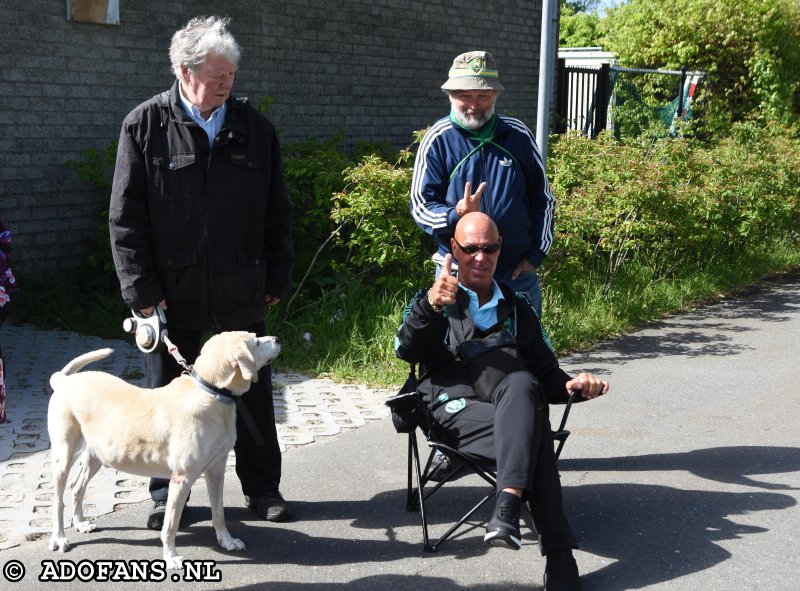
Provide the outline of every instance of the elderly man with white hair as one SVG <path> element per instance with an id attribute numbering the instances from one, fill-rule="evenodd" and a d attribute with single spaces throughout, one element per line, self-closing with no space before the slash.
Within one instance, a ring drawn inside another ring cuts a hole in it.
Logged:
<path id="1" fill-rule="evenodd" d="M 114 259 L 124 304 L 145 317 L 151 315 L 158 306 L 166 316 L 170 338 L 190 364 L 198 356 L 203 332 L 242 330 L 266 336 L 265 306 L 275 305 L 291 286 L 294 257 L 291 230 L 291 206 L 284 180 L 279 143 L 274 126 L 246 100 L 231 94 L 242 50 L 228 29 L 228 19 L 213 16 L 193 18 L 172 36 L 169 55 L 175 80 L 171 88 L 145 101 L 130 112 L 122 123 L 109 212 L 109 226 Z M 246 412 L 237 416 L 236 469 L 248 507 L 270 522 L 290 520 L 291 510 L 279 491 L 281 456 L 274 419 L 269 365 L 260 371 L 260 378 L 242 398 Z M 164 350 L 145 353 L 145 387 L 162 387 L 180 374 L 183 368 Z M 162 529 L 169 481 L 153 478 L 149 489 L 155 504 L 146 521 L 149 529 Z M 255 430 L 242 422 L 254 418 Z"/>

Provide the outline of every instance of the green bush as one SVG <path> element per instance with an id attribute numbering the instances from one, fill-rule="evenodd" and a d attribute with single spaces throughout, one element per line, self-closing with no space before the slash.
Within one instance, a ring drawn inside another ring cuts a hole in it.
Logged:
<path id="1" fill-rule="evenodd" d="M 296 272 L 301 277 L 307 272 L 305 287 L 316 294 L 337 284 L 338 280 L 334 271 L 335 261 L 342 257 L 342 252 L 334 249 L 330 239 L 337 226 L 330 218 L 331 196 L 342 190 L 345 185 L 343 171 L 355 161 L 340 148 L 344 138 L 341 134 L 324 140 L 311 138 L 306 141 L 285 145 L 283 149 L 283 162 L 287 187 L 293 206 L 293 222 L 292 227 L 296 258 Z"/>
<path id="2" fill-rule="evenodd" d="M 573 135 L 553 139 L 549 161 L 551 185 L 558 199 L 555 243 L 542 268 L 545 325 L 559 351 L 581 346 L 724 288 L 757 278 L 765 272 L 797 264 L 800 245 L 800 143 L 790 129 L 752 119 L 734 125 L 729 134 L 710 145 L 687 139 L 617 139 L 605 133 L 593 141 Z M 397 153 L 372 146 L 344 151 L 339 137 L 285 146 L 286 176 L 295 206 L 295 243 L 306 267 L 297 266 L 294 292 L 266 313 L 270 329 L 287 343 L 279 367 L 377 384 L 400 380 L 403 368 L 393 357 L 392 340 L 403 304 L 415 289 L 429 284 L 433 273 L 425 266 L 433 247 L 430 239 L 413 224 L 408 208 L 412 151 Z M 23 320 L 105 336 L 122 336 L 119 323 L 125 315 L 113 273 L 98 273 L 89 265 L 75 273 L 67 282 L 29 286 L 19 308 Z M 89 167 L 106 166 L 92 154 Z M 98 245 L 98 255 L 108 256 L 108 245 Z"/>
<path id="3" fill-rule="evenodd" d="M 344 172 L 348 187 L 335 195 L 331 218 L 342 226 L 338 238 L 339 243 L 348 248 L 348 256 L 341 263 L 341 270 L 349 275 L 380 270 L 376 275 L 376 284 L 382 286 L 397 287 L 396 280 L 407 273 L 399 274 L 394 270 L 401 269 L 409 271 L 411 276 L 421 274 L 433 247 L 414 223 L 409 213 L 409 199 L 412 170 L 410 162 L 413 155 L 408 151 L 402 151 L 394 165 L 375 154 L 366 155 L 358 165 L 349 168 Z"/>
<path id="4" fill-rule="evenodd" d="M 595 142 L 579 136 L 564 136 L 551 145 L 552 153 L 549 160 L 553 190 L 560 199 L 557 213 L 556 236 L 547 267 L 548 276 L 572 276 L 579 270 L 590 271 L 603 278 L 604 291 L 610 290 L 617 275 L 628 262 L 636 261 L 653 270 L 653 280 L 668 278 L 677 267 L 727 258 L 771 244 L 776 237 L 797 241 L 799 228 L 800 157 L 797 141 L 748 122 L 735 125 L 732 134 L 711 148 L 686 140 L 663 139 L 655 142 L 638 139 L 622 143 L 603 133 Z"/>
<path id="5" fill-rule="evenodd" d="M 87 149 L 81 160 L 76 161 L 68 160 L 65 165 L 76 172 L 80 178 L 97 191 L 110 197 L 118 143 L 116 139 L 105 144 L 101 149 L 91 148 Z M 98 213 L 96 232 L 91 248 L 83 266 L 88 275 L 98 275 L 97 280 L 104 284 L 115 283 L 116 278 L 110 243 L 110 237 L 108 229 L 108 210 L 104 209 Z"/>

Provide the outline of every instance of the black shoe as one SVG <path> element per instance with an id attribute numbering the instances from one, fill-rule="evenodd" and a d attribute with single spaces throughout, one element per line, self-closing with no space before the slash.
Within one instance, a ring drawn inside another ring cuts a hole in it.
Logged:
<path id="1" fill-rule="evenodd" d="M 428 473 L 428 481 L 440 482 L 453 473 L 455 469 L 453 462 L 442 452 L 437 450 L 431 463 L 431 466 Z"/>
<path id="2" fill-rule="evenodd" d="M 149 514 L 147 520 L 146 525 L 148 529 L 159 531 L 163 529 L 167 501 L 154 501 L 154 505 Z M 182 520 L 188 505 L 188 498 L 184 506 L 180 518 Z"/>
<path id="3" fill-rule="evenodd" d="M 504 547 L 515 550 L 519 550 L 522 546 L 519 524 L 520 502 L 505 502 L 496 506 L 495 513 L 495 517 L 489 521 L 484 538 L 484 542 L 493 546 Z"/>
<path id="4" fill-rule="evenodd" d="M 166 507 L 166 501 L 155 501 L 153 507 L 148 515 L 146 525 L 148 529 L 160 531 L 163 527 Z"/>
<path id="5" fill-rule="evenodd" d="M 279 492 L 275 492 L 252 497 L 245 496 L 245 501 L 248 508 L 253 510 L 260 516 L 270 522 L 283 522 L 290 521 L 293 517 L 291 509 L 287 503 Z"/>
<path id="6" fill-rule="evenodd" d="M 564 550 L 547 555 L 546 569 L 544 575 L 544 591 L 580 591 L 580 586 L 579 575 L 577 565 L 571 550 Z"/>

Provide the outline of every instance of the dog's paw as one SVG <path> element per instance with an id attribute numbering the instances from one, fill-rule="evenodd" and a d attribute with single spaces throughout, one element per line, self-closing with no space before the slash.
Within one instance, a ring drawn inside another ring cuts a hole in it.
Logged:
<path id="1" fill-rule="evenodd" d="M 51 538 L 49 544 L 49 550 L 56 551 L 65 552 L 70 548 L 68 540 L 65 536 L 59 536 L 54 534 Z"/>
<path id="2" fill-rule="evenodd" d="M 245 549 L 246 547 L 243 541 L 239 539 L 234 538 L 229 535 L 224 539 L 218 537 L 218 542 L 223 549 L 230 551 L 240 551 Z"/>
<path id="3" fill-rule="evenodd" d="M 183 556 L 168 556 L 164 555 L 164 560 L 166 564 L 166 570 L 178 570 L 182 569 L 183 565 L 182 566 Z"/>
<path id="4" fill-rule="evenodd" d="M 86 520 L 84 521 L 79 521 L 74 523 L 73 526 L 78 532 L 83 533 L 90 533 L 96 529 L 95 523 L 91 521 Z"/>

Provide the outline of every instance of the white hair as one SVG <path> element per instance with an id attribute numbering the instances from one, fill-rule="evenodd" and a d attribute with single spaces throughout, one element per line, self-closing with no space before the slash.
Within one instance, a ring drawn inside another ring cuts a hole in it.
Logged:
<path id="1" fill-rule="evenodd" d="M 179 30 L 173 35 L 170 46 L 169 53 L 172 69 L 177 78 L 181 80 L 181 67 L 186 66 L 189 70 L 194 72 L 201 68 L 209 54 L 225 59 L 237 66 L 241 55 L 241 49 L 231 33 L 226 28 L 231 19 L 215 16 L 208 17 L 196 17 L 190 20 L 185 27 Z"/>

